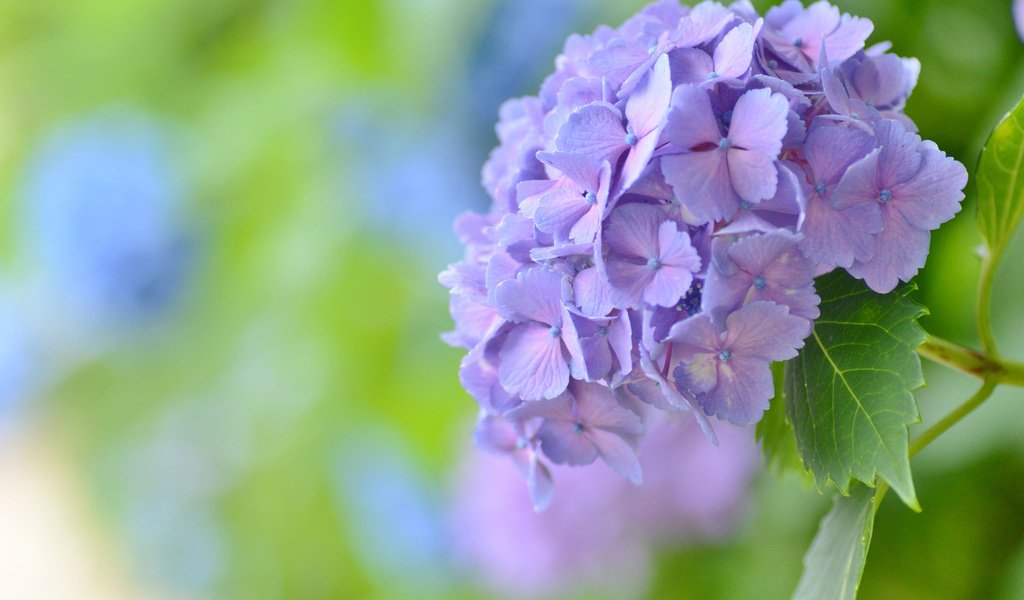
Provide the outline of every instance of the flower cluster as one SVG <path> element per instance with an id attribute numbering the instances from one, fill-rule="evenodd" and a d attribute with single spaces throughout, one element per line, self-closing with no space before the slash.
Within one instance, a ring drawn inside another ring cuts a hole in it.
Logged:
<path id="1" fill-rule="evenodd" d="M 692 411 L 711 440 L 715 437 L 708 416 L 743 426 L 759 420 L 773 395 L 770 363 L 795 357 L 819 313 L 813 277 L 840 267 L 883 294 L 914 275 L 924 264 L 932 231 L 959 211 L 967 176 L 964 167 L 917 135 L 915 126 L 901 111 L 918 77 L 919 63 L 887 53 L 887 45 L 863 47 L 874 25 L 820 1 L 806 8 L 790 0 L 760 18 L 747 1 L 730 6 L 708 1 L 690 9 L 673 0 L 660 0 L 615 29 L 600 27 L 591 36 L 571 36 L 538 96 L 511 100 L 503 106 L 497 130 L 500 141 L 483 170 L 483 182 L 494 201 L 489 214 L 464 214 L 455 224 L 467 255 L 439 277 L 450 290 L 455 330 L 446 341 L 469 350 L 460 368 L 461 381 L 482 407 L 476 439 L 482 446 L 511 455 L 524 470 L 536 507 L 549 503 L 552 481 L 545 461 L 579 466 L 600 459 L 635 483 L 642 479 L 635 451 L 645 428 L 639 407 L 645 403 L 667 411 Z"/>

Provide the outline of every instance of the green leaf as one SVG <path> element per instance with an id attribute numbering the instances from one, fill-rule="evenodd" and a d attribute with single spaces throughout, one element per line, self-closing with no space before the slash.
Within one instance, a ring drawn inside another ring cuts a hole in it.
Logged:
<path id="1" fill-rule="evenodd" d="M 863 486 L 857 486 L 849 497 L 836 496 L 832 508 L 821 521 L 818 531 L 804 559 L 804 570 L 797 588 L 792 600 L 852 600 L 856 597 L 871 540 L 876 509 L 874 502 L 874 490 Z"/>
<path id="2" fill-rule="evenodd" d="M 773 363 L 772 367 L 775 395 L 768 409 L 756 427 L 756 438 L 760 443 L 769 469 L 779 473 L 791 471 L 807 474 L 798 452 L 792 426 L 786 414 L 783 385 L 784 377 L 784 363 Z"/>
<path id="3" fill-rule="evenodd" d="M 982 151 L 976 175 L 978 199 L 978 222 L 983 236 L 992 255 L 998 257 L 1005 249 L 1024 214 L 1024 99 L 995 128 Z"/>
<path id="4" fill-rule="evenodd" d="M 906 285 L 886 295 L 875 294 L 862 282 L 851 277 L 841 269 L 817 279 L 817 287 L 821 300 L 821 316 L 816 320 L 812 334 L 798 356 L 787 363 L 785 381 L 786 411 L 795 432 L 798 450 L 805 466 L 813 472 L 820 490 L 831 480 L 843 494 L 848 494 L 853 477 L 873 487 L 877 475 L 886 480 L 908 506 L 919 511 L 910 470 L 908 425 L 919 422 L 919 415 L 912 391 L 924 384 L 919 357 L 914 350 L 927 338 L 917 321 L 927 310 L 907 297 L 915 286 Z"/>

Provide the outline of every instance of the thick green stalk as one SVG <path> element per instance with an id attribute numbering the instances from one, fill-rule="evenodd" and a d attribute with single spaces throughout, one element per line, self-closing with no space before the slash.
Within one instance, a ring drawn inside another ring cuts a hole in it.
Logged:
<path id="1" fill-rule="evenodd" d="M 1018 386 L 1024 386 L 1024 364 L 1011 361 L 1001 360 L 985 353 L 953 343 L 929 334 L 928 340 L 918 348 L 918 353 L 923 357 L 938 363 L 974 376 L 984 380 L 991 379 L 997 383 L 1001 383 Z"/>

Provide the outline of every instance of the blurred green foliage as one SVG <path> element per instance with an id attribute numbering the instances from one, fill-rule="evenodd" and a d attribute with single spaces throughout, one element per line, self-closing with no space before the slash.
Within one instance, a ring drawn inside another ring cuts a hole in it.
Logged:
<path id="1" fill-rule="evenodd" d="M 111 104 L 138 106 L 167 120 L 181 135 L 180 155 L 194 191 L 193 210 L 204 227 L 203 265 L 184 309 L 159 335 L 136 340 L 79 369 L 50 394 L 50 421 L 73 442 L 114 532 L 124 532 L 125 515 L 137 509 L 139 480 L 123 469 L 123 456 L 141 453 L 175 407 L 201 405 L 195 421 L 209 428 L 185 427 L 182 447 L 204 447 L 216 483 L 207 501 L 223 541 L 221 568 L 195 585 L 144 569 L 152 584 L 217 598 L 398 598 L 408 591 L 365 558 L 368 541 L 354 534 L 353 514 L 338 494 L 336 454 L 346 441 L 380 429 L 397 432 L 413 464 L 440 491 L 465 442 L 475 407 L 455 377 L 460 354 L 437 339 L 449 327 L 445 292 L 435 281 L 442 262 L 362 224 L 362 203 L 391 202 L 396 212 L 416 198 L 347 197 L 340 192 L 347 166 L 332 134 L 336 112 L 351 100 L 389 96 L 411 113 L 427 115 L 446 105 L 494 2 L 459 0 L 220 0 L 84 0 L 73 2 L 14 0 L 0 9 L 0 185 L 12 197 L 38 136 L 54 125 Z M 916 517 L 891 500 L 880 513 L 861 598 L 1010 598 L 1024 571 L 1022 556 L 1024 480 L 1019 426 L 960 439 L 988 450 L 965 463 L 949 451 L 914 468 L 924 514 Z M 845 10 L 876 21 L 875 41 L 890 39 L 896 52 L 922 59 L 921 82 L 907 110 L 924 135 L 970 166 L 988 130 L 1024 88 L 1024 49 L 1014 33 L 1007 0 L 855 0 L 837 3 Z M 764 476 L 757 488 L 754 507 L 736 541 L 719 547 L 682 550 L 663 557 L 650 597 L 697 598 L 787 598 L 800 573 L 800 559 L 828 502 L 795 478 Z M 972 343 L 977 234 L 970 195 L 960 216 L 935 234 L 929 265 L 918 279 L 920 300 L 933 311 L 924 327 L 959 342 Z M 1007 288 L 995 315 L 1010 348 L 1024 350 L 1019 312 L 1024 272 L 1013 259 L 1001 281 Z M 641 1 L 595 2 L 578 27 L 619 21 L 642 5 Z M 13 230 L 0 244 L 11 269 L 24 271 Z M 920 397 L 926 420 L 938 414 L 945 391 L 928 390 Z M 423 592 L 447 597 L 479 594 L 457 582 Z M 188 483 L 156 470 L 168 494 Z M 551 65 L 549 56 L 537 64 L 534 88 Z M 8 202 L 3 221 L 12 229 L 17 206 Z M 479 130 L 473 134 L 486 148 L 494 134 Z M 1020 393 L 991 401 L 1006 405 L 1021 401 Z M 358 151 L 360 140 L 340 140 L 344 149 Z"/>

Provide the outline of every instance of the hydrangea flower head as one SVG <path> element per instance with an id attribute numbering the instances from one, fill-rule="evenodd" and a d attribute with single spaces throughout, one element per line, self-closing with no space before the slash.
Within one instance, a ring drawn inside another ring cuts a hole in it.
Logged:
<path id="1" fill-rule="evenodd" d="M 887 53 L 887 44 L 864 47 L 874 25 L 820 0 L 808 6 L 789 0 L 760 17 L 746 1 L 728 7 L 709 0 L 691 8 L 663 0 L 642 9 L 616 30 L 601 26 L 591 35 L 570 37 L 537 96 L 511 100 L 501 109 L 497 146 L 484 168 L 483 182 L 494 201 L 488 213 L 462 216 L 455 226 L 467 249 L 464 261 L 451 266 L 439 279 L 452 291 L 451 310 L 457 329 L 445 339 L 469 351 L 461 366 L 462 380 L 481 406 L 479 441 L 513 458 L 527 477 L 538 508 L 550 502 L 552 464 L 582 465 L 601 460 L 631 481 L 642 479 L 634 452 L 643 446 L 651 412 L 690 413 L 713 443 L 715 420 L 742 426 L 758 422 L 774 394 L 769 364 L 796 356 L 819 313 L 813 277 L 841 267 L 881 294 L 912 278 L 925 263 L 932 231 L 959 211 L 967 176 L 964 167 L 921 136 L 902 110 L 920 75 L 919 62 Z"/>

